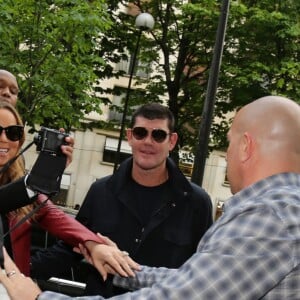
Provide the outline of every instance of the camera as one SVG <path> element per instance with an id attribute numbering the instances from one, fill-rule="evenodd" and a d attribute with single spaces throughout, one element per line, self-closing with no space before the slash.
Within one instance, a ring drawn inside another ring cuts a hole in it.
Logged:
<path id="1" fill-rule="evenodd" d="M 39 151 L 48 153 L 55 156 L 59 156 L 63 155 L 62 151 L 61 150 L 61 145 L 67 145 L 64 138 L 70 135 L 53 129 L 50 129 L 45 127 L 41 127 L 40 131 L 35 134 L 34 138 L 34 142 L 36 145 L 36 150 Z"/>

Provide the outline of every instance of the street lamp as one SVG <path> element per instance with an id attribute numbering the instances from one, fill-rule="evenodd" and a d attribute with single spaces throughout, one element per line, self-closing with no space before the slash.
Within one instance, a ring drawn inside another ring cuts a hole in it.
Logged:
<path id="1" fill-rule="evenodd" d="M 125 98 L 123 111 L 121 123 L 120 133 L 118 141 L 118 145 L 115 158 L 114 168 L 113 173 L 114 171 L 114 174 L 118 167 L 120 160 L 120 153 L 123 134 L 125 126 L 125 123 L 129 98 L 131 87 L 132 80 L 134 72 L 137 57 L 142 31 L 150 30 L 153 29 L 155 21 L 151 14 L 147 13 L 140 13 L 136 18 L 135 22 L 135 26 L 139 29 L 139 33 L 137 39 L 135 50 L 133 54 L 132 62 L 130 72 L 127 90 L 126 93 L 126 98 Z"/>

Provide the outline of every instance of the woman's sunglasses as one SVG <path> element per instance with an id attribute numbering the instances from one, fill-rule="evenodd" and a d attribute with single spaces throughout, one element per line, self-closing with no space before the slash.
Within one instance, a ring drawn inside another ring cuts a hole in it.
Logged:
<path id="1" fill-rule="evenodd" d="M 154 128 L 150 131 L 152 139 L 156 142 L 159 143 L 160 143 L 164 142 L 168 135 L 170 135 L 170 133 L 168 133 L 164 130 L 162 129 L 158 129 Z M 132 129 L 132 133 L 135 139 L 140 140 L 144 139 L 148 136 L 149 132 L 145 127 L 135 127 Z"/>
<path id="2" fill-rule="evenodd" d="M 2 131 L 5 131 L 6 137 L 11 141 L 18 141 L 23 137 L 24 131 L 24 126 L 20 125 L 11 125 L 13 126 L 4 127 L 0 126 L 0 136 L 2 133 Z"/>

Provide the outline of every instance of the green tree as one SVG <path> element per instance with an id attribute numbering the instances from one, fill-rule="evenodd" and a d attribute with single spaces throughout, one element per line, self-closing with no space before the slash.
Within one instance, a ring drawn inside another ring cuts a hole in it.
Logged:
<path id="1" fill-rule="evenodd" d="M 167 99 L 167 103 L 175 116 L 176 122 L 176 129 L 180 134 L 179 146 L 194 144 L 194 137 L 201 119 L 201 115 L 205 93 L 208 72 L 217 25 L 219 9 L 219 4 L 212 0 L 198 1 L 202 5 L 190 3 L 183 5 L 183 1 L 131 1 L 138 7 L 140 12 L 148 12 L 152 14 L 156 21 L 154 29 L 149 33 L 142 34 L 138 59 L 141 63 L 138 68 L 145 66 L 150 75 L 148 79 L 136 77 L 138 84 L 146 84 L 146 89 L 134 89 L 131 93 L 129 106 L 134 107 L 139 104 L 152 101 L 163 102 Z M 111 4 L 110 11 L 114 20 L 114 25 L 104 39 L 101 50 L 105 52 L 113 46 L 117 44 L 117 50 L 111 60 L 114 64 L 123 59 L 130 59 L 128 54 L 133 53 L 136 45 L 139 30 L 134 27 L 135 15 L 131 15 L 126 12 L 115 13 L 115 6 Z M 112 67 L 110 76 L 121 76 L 122 72 L 116 72 Z M 126 5 L 127 1 L 118 1 L 115 5 L 122 3 Z M 108 92 L 116 93 L 120 92 L 116 89 Z"/>
<path id="2" fill-rule="evenodd" d="M 131 107 L 149 101 L 164 101 L 167 94 L 167 103 L 175 115 L 177 130 L 180 136 L 179 146 L 195 146 L 198 128 L 201 121 L 201 116 L 207 85 L 209 70 L 212 59 L 221 2 L 214 0 L 195 0 L 189 1 L 169 0 L 152 0 L 148 1 L 130 1 L 142 12 L 148 12 L 152 14 L 156 22 L 155 26 L 151 33 L 142 35 L 138 59 L 152 71 L 150 77 L 146 79 L 140 78 L 137 82 L 147 84 L 144 91 L 136 89 L 130 93 L 130 102 Z M 238 0 L 231 2 L 229 18 L 215 108 L 215 115 L 219 118 L 219 122 L 213 124 L 211 145 L 216 148 L 224 148 L 226 144 L 226 133 L 228 125 L 226 114 L 256 98 L 268 94 L 281 94 L 299 100 L 299 95 L 299 0 L 280 0 L 248 1 Z M 138 30 L 134 28 L 134 17 L 122 12 L 116 13 L 116 5 L 122 4 L 126 5 L 129 1 L 110 1 L 109 11 L 114 19 L 114 25 L 104 39 L 101 50 L 104 54 L 108 48 L 114 56 L 107 57 L 108 61 L 117 62 L 128 57 L 128 52 L 133 53 L 137 37 Z M 120 76 L 122 72 L 117 72 L 111 67 L 109 76 Z M 118 93 L 117 89 L 108 92 Z"/>
<path id="3" fill-rule="evenodd" d="M 117 9 L 122 5 L 128 5 L 128 1 L 93 1 L 74 0 L 70 1 L 17 0 L 0 2 L 0 33 L 2 37 L 0 63 L 0 68 L 8 69 L 18 76 L 21 89 L 19 108 L 29 125 L 42 124 L 48 126 L 69 128 L 73 126 L 80 127 L 84 114 L 94 111 L 100 112 L 100 103 L 105 103 L 122 112 L 122 107 L 114 107 L 107 99 L 107 94 L 121 94 L 122 88 L 105 89 L 100 83 L 94 91 L 92 83 L 99 82 L 104 78 L 118 77 L 124 75 L 124 71 L 114 69 L 114 65 L 122 60 L 129 60 L 135 48 L 139 31 L 134 27 L 135 15 L 126 12 L 133 12 L 132 3 L 142 12 L 151 12 L 156 22 L 154 29 L 149 33 L 142 33 L 138 56 L 139 68 L 146 68 L 151 76 L 147 78 L 137 78 L 138 82 L 146 85 L 146 89 L 135 89 L 131 92 L 128 115 L 135 106 L 149 101 L 167 102 L 176 119 L 176 128 L 180 135 L 179 146 L 195 147 L 197 132 L 200 124 L 219 16 L 221 1 L 213 0 L 164 0 L 132 1 L 128 11 Z M 299 0 L 236 0 L 231 2 L 230 11 L 215 108 L 215 114 L 221 121 L 213 124 L 211 145 L 218 148 L 226 147 L 225 134 L 228 124 L 225 114 L 258 97 L 274 93 L 288 96 L 296 100 L 300 99 L 299 84 L 299 38 L 300 34 L 299 15 Z M 94 96 L 100 94 L 102 98 Z"/>
<path id="4" fill-rule="evenodd" d="M 55 128 L 63 127 L 69 130 L 72 126 L 80 127 L 80 122 L 85 114 L 94 111 L 100 112 L 100 100 L 93 91 L 93 84 L 97 77 L 93 69 L 102 67 L 104 60 L 96 54 L 100 35 L 110 27 L 110 19 L 106 12 L 105 0 L 90 1 L 74 0 L 9 0 L 0 2 L 0 35 L 2 41 L 0 47 L 0 67 L 8 70 L 17 76 L 20 87 L 20 92 L 18 108 L 27 124 L 33 127 L 36 123 Z"/>
<path id="5" fill-rule="evenodd" d="M 238 108 L 259 97 L 271 94 L 283 95 L 300 102 L 300 66 L 299 62 L 300 54 L 300 20 L 299 15 L 300 9 L 300 5 L 299 1 L 293 0 L 284 1 L 280 0 L 248 1 L 232 1 L 227 33 L 226 42 L 220 79 L 220 91 L 218 95 L 218 102 L 216 106 L 216 115 L 220 117 L 227 112 Z"/>
<path id="6" fill-rule="evenodd" d="M 215 109 L 215 115 L 220 119 L 212 125 L 211 148 L 219 148 L 223 149 L 227 146 L 226 135 L 229 126 L 226 113 L 237 109 L 255 99 L 263 96 L 273 94 L 287 96 L 299 102 L 299 88 L 300 70 L 299 59 L 300 49 L 299 45 L 300 31 L 299 13 L 300 9 L 299 2 L 294 0 L 286 1 L 267 1 L 232 1 L 231 4 L 224 51 L 219 83 L 219 87 Z"/>

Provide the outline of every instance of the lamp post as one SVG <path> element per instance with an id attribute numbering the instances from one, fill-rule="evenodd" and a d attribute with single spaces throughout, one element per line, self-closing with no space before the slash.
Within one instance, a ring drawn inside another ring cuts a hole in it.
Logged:
<path id="1" fill-rule="evenodd" d="M 208 84 L 206 94 L 198 136 L 198 144 L 194 161 L 194 166 L 192 174 L 191 181 L 201 186 L 203 181 L 206 159 L 208 151 L 209 136 L 210 132 L 214 109 L 215 101 L 215 97 L 217 88 L 218 78 L 223 50 L 223 47 L 229 11 L 230 0 L 223 0 L 217 31 L 211 68 L 210 69 Z"/>
<path id="2" fill-rule="evenodd" d="M 131 89 L 131 85 L 135 67 L 136 63 L 137 57 L 142 31 L 149 30 L 153 29 L 154 25 L 154 19 L 151 14 L 147 13 L 140 13 L 136 18 L 135 22 L 135 26 L 139 29 L 135 50 L 133 54 L 132 62 L 130 72 L 128 84 L 126 92 L 126 98 L 125 98 L 123 111 L 121 123 L 120 133 L 118 141 L 118 145 L 115 158 L 114 168 L 113 173 L 114 171 L 114 174 L 117 169 L 120 162 L 120 153 L 123 134 L 125 126 L 126 117 L 129 99 L 129 97 Z"/>

